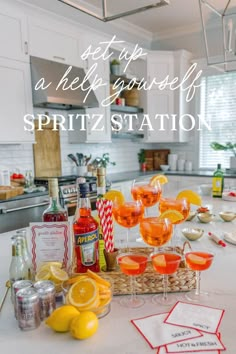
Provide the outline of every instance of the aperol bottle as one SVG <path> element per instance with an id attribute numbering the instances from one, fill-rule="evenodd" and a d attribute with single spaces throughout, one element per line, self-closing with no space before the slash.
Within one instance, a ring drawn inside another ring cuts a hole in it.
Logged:
<path id="1" fill-rule="evenodd" d="M 76 264 L 75 271 L 79 273 L 84 273 L 89 269 L 95 272 L 99 272 L 99 241 L 98 222 L 92 217 L 91 213 L 91 209 L 90 200 L 87 195 L 89 192 L 89 185 L 86 183 L 78 183 L 77 179 L 78 198 L 77 207 L 73 224 L 74 240 L 74 244 L 76 260 Z"/>

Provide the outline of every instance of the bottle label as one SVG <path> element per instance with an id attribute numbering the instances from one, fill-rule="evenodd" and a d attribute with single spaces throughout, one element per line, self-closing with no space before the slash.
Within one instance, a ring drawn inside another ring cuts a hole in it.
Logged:
<path id="1" fill-rule="evenodd" d="M 212 184 L 213 195 L 221 195 L 222 193 L 222 178 L 220 177 L 213 177 L 213 186 Z"/>
<path id="2" fill-rule="evenodd" d="M 75 234 L 75 247 L 80 249 L 80 255 L 81 263 L 85 266 L 90 266 L 96 263 L 97 259 L 96 254 L 97 244 L 99 240 L 99 236 L 98 229 L 94 230 L 94 231 L 82 234 Z"/>

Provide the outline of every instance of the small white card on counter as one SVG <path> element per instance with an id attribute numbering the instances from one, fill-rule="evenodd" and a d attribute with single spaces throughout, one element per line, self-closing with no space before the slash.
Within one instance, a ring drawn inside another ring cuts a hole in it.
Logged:
<path id="1" fill-rule="evenodd" d="M 178 326 L 182 326 L 196 329 L 200 331 L 214 334 L 217 333 L 219 326 L 225 311 L 221 309 L 214 308 L 197 304 L 186 303 L 182 302 L 177 302 L 171 310 L 169 314 L 165 320 L 165 323 L 172 324 Z"/>
<path id="2" fill-rule="evenodd" d="M 194 353 L 204 351 L 208 353 L 213 351 L 213 350 L 217 352 L 219 350 L 225 350 L 224 346 L 216 334 L 203 333 L 202 332 L 203 336 L 198 338 L 189 339 L 183 342 L 175 343 L 166 346 L 166 349 L 167 353 L 172 353 L 172 354 L 189 352 L 190 351 Z"/>
<path id="3" fill-rule="evenodd" d="M 67 268 L 70 266 L 71 258 L 71 245 L 70 226 L 69 222 L 54 222 L 48 223 L 43 222 L 39 223 L 30 223 L 30 249 L 32 257 L 32 264 L 35 271 L 39 265 L 44 262 L 53 261 L 59 261 L 63 263 L 63 267 Z"/>
<path id="4" fill-rule="evenodd" d="M 202 351 L 199 353 L 204 354 L 219 354 L 222 352 L 218 350 L 209 350 L 211 351 L 207 350 L 208 351 L 204 350 L 200 350 Z M 167 350 L 165 346 L 162 347 L 161 346 L 157 352 L 157 354 L 168 354 Z M 197 353 L 193 351 L 189 351 L 185 353 L 191 354 L 195 354 Z M 175 352 L 176 354 L 179 352 Z"/>
<path id="5" fill-rule="evenodd" d="M 163 313 L 161 314 L 151 315 L 143 318 L 135 319 L 131 321 L 138 330 L 153 349 L 171 343 L 182 341 L 191 338 L 202 336 L 200 332 L 194 329 L 177 326 L 164 323 L 164 321 L 168 313 Z"/>

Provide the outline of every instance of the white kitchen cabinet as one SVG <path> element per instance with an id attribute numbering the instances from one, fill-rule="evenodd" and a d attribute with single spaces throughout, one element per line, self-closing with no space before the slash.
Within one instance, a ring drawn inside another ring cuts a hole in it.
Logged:
<path id="1" fill-rule="evenodd" d="M 81 68 L 82 64 L 80 57 L 80 53 L 79 42 L 80 34 L 78 33 L 73 35 L 72 33 L 68 34 L 66 31 L 61 31 L 62 27 L 58 25 L 57 29 L 52 26 L 52 28 L 42 22 L 37 22 L 31 19 L 29 27 L 29 52 L 31 56 L 34 56 L 49 60 L 56 61 L 62 63 L 76 66 Z M 62 29 L 64 30 L 64 24 Z"/>
<path id="2" fill-rule="evenodd" d="M 85 118 L 85 124 L 84 128 L 81 119 L 74 119 L 74 130 L 68 131 L 68 137 L 69 143 L 77 144 L 80 143 L 110 143 L 111 141 L 110 113 L 110 107 L 104 107 L 100 105 L 99 107 L 95 108 L 89 108 L 85 110 L 75 111 L 69 111 L 68 114 L 82 114 L 87 115 Z M 109 86 L 108 84 L 105 86 L 103 86 L 96 90 L 95 89 L 95 94 L 99 103 L 105 98 L 103 97 L 108 97 L 109 93 Z M 97 127 L 94 126 L 98 123 Z"/>
<path id="3" fill-rule="evenodd" d="M 94 59 L 92 55 L 89 55 L 87 59 L 82 60 L 83 64 L 83 68 L 84 68 L 86 72 L 95 64 L 96 68 L 92 76 L 92 80 L 97 74 L 97 78 L 101 78 L 105 81 L 109 81 L 109 60 L 103 60 L 103 58 L 95 59 Z M 105 41 L 104 37 L 94 36 L 93 34 L 89 33 L 84 35 L 83 36 L 80 41 L 80 54 L 82 55 L 89 48 L 90 52 L 97 51 L 99 47 L 101 48 L 101 52 L 94 54 L 95 58 L 99 57 L 103 52 L 105 49 L 105 45 L 101 43 Z"/>
<path id="4" fill-rule="evenodd" d="M 148 53 L 147 60 L 147 75 L 149 84 L 151 83 L 154 78 L 155 78 L 157 82 L 161 82 L 162 81 L 168 76 L 171 81 L 174 77 L 174 56 L 172 51 L 151 51 Z M 155 86 L 154 84 L 153 89 L 158 89 L 156 85 Z"/>
<path id="5" fill-rule="evenodd" d="M 32 114 L 33 110 L 32 103 L 31 85 L 30 72 L 30 67 L 29 63 L 0 58 L 0 70 L 1 84 L 0 107 L 1 126 L 0 133 L 0 144 L 5 143 L 19 143 L 34 142 L 34 132 L 24 130 L 24 116 L 27 114 Z"/>
<path id="6" fill-rule="evenodd" d="M 17 60 L 24 61 L 29 61 L 28 49 L 27 28 L 26 17 L 22 14 L 18 13 L 16 9 L 13 10 L 4 5 L 4 7 L 1 6 L 0 13 L 0 57 Z"/>
<path id="7" fill-rule="evenodd" d="M 190 113 L 189 108 L 189 104 L 186 99 L 186 90 L 184 91 L 180 89 L 171 90 L 168 86 L 161 90 L 157 85 L 153 85 L 152 89 L 147 91 L 147 105 L 146 109 L 151 121 L 154 131 L 147 128 L 145 136 L 145 142 L 163 142 L 167 143 L 178 142 L 184 142 L 188 141 L 188 132 L 190 120 L 186 117 L 183 116 Z M 181 82 L 190 65 L 191 54 L 181 49 L 180 51 L 172 52 L 155 51 L 148 54 L 147 69 L 148 82 L 151 83 L 154 78 L 159 82 L 163 81 L 167 76 L 169 84 L 175 76 Z M 167 116 L 161 118 L 159 115 L 156 119 L 155 116 L 160 114 L 164 114 Z M 163 124 L 160 123 L 162 119 Z"/>
<path id="8" fill-rule="evenodd" d="M 148 112 L 150 120 L 151 126 L 147 128 L 146 135 L 146 142 L 168 142 L 174 140 L 174 132 L 172 129 L 172 121 L 171 116 L 174 112 L 174 99 L 173 92 L 169 90 L 162 90 L 164 91 L 156 90 L 152 90 L 147 93 L 147 102 Z M 168 115 L 160 117 L 160 116 L 156 117 L 157 114 Z"/>

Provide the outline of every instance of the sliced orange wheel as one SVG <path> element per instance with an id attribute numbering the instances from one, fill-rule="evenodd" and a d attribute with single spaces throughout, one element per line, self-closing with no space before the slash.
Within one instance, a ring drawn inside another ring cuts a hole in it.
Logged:
<path id="1" fill-rule="evenodd" d="M 191 190 L 184 190 L 180 192 L 179 193 L 176 198 L 176 199 L 180 199 L 185 198 L 187 199 L 189 203 L 200 206 L 202 205 L 202 200 L 200 195 L 195 192 Z"/>
<path id="2" fill-rule="evenodd" d="M 168 178 L 164 175 L 161 174 L 153 176 L 150 180 L 150 185 L 154 185 L 156 182 L 157 181 L 161 182 L 160 183 L 160 184 L 164 184 L 168 183 Z"/>
<path id="3" fill-rule="evenodd" d="M 113 203 L 117 203 L 119 205 L 124 203 L 125 199 L 125 198 L 121 191 L 113 190 L 112 189 L 110 190 L 104 194 L 104 199 L 106 199 L 112 201 Z"/>
<path id="4" fill-rule="evenodd" d="M 184 219 L 183 215 L 178 211 L 176 210 L 166 210 L 166 211 L 162 213 L 159 217 L 161 219 L 167 218 L 173 223 L 175 223 L 179 221 Z"/>
<path id="5" fill-rule="evenodd" d="M 85 275 L 78 275 L 80 276 L 76 276 L 71 278 L 67 280 L 67 283 L 68 285 L 73 284 L 82 279 L 87 278 L 87 276 Z"/>
<path id="6" fill-rule="evenodd" d="M 100 276 L 96 273 L 88 269 L 86 274 L 87 274 L 88 277 L 93 279 L 98 283 L 105 286 L 106 287 L 111 287 L 111 283 L 105 279 Z"/>
<path id="7" fill-rule="evenodd" d="M 205 264 L 207 260 L 203 257 L 193 254 L 189 254 L 188 257 L 188 258 L 192 263 L 196 264 L 203 265 Z"/>
<path id="8" fill-rule="evenodd" d="M 71 286 L 69 290 L 68 297 L 69 303 L 78 308 L 94 307 L 93 306 L 98 303 L 99 298 L 99 294 L 97 285 L 95 280 L 91 279 L 92 278 L 88 278 L 86 279 L 82 279 L 77 282 Z"/>
<path id="9" fill-rule="evenodd" d="M 153 261 L 156 266 L 161 267 L 166 267 L 166 263 L 165 256 L 163 255 L 157 255 L 153 257 Z"/>

